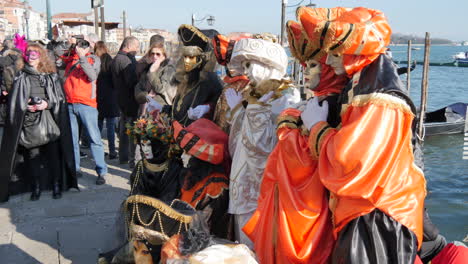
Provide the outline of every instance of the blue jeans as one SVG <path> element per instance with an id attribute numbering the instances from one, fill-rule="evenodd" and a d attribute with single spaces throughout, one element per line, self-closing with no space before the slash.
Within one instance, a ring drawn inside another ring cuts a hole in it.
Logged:
<path id="1" fill-rule="evenodd" d="M 98 124 L 98 112 L 96 108 L 87 105 L 81 104 L 68 104 L 69 113 L 71 125 L 73 141 L 73 145 L 75 156 L 75 160 L 76 170 L 79 171 L 80 169 L 80 157 L 79 134 L 79 127 L 78 122 L 80 122 L 84 128 L 88 133 L 90 141 L 90 146 L 91 152 L 96 163 L 95 169 L 98 175 L 103 175 L 107 174 L 107 165 L 104 159 L 104 153 L 103 144 L 101 139 L 101 135 L 99 131 Z"/>
<path id="2" fill-rule="evenodd" d="M 118 117 L 109 117 L 111 118 L 106 118 L 98 119 L 98 122 L 99 130 L 102 134 L 103 124 L 105 119 L 106 124 L 107 140 L 108 138 L 109 153 L 110 155 L 114 155 L 116 154 L 115 141 L 115 130 L 117 122 Z"/>

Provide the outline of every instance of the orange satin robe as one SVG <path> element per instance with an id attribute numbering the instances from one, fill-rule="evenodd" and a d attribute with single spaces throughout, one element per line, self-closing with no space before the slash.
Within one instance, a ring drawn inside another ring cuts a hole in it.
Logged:
<path id="1" fill-rule="evenodd" d="M 332 231 L 332 224 L 328 207 L 327 192 L 320 181 L 317 169 L 317 161 L 311 158 L 306 135 L 302 135 L 300 127 L 294 127 L 293 123 L 280 124 L 278 130 L 278 143 L 268 159 L 264 173 L 257 208 L 253 216 L 245 226 L 243 230 L 254 243 L 256 254 L 262 264 L 275 263 L 279 264 L 288 263 L 327 263 L 329 257 L 333 248 L 334 242 Z M 301 111 L 294 109 L 286 109 L 278 119 L 288 119 L 294 121 L 298 121 Z"/>
<path id="2" fill-rule="evenodd" d="M 426 192 L 425 178 L 422 171 L 415 165 L 411 141 L 412 137 L 412 124 L 414 117 L 410 108 L 403 100 L 389 94 L 377 93 L 354 96 L 348 105 L 343 105 L 341 129 L 331 129 L 326 122 L 320 122 L 311 129 L 309 140 L 312 154 L 319 159 L 319 175 L 323 184 L 330 192 L 330 209 L 333 214 L 335 236 L 350 221 L 357 217 L 367 214 L 377 208 L 393 218 L 414 232 L 418 239 L 418 247 L 421 246 L 423 234 L 423 209 Z"/>

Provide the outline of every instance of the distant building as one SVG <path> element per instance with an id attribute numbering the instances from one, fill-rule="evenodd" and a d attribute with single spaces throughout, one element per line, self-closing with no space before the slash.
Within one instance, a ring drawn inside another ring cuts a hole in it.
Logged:
<path id="1" fill-rule="evenodd" d="M 166 48 L 172 49 L 171 48 L 178 43 L 177 35 L 168 31 L 159 29 L 148 29 L 138 28 L 132 30 L 129 33 L 133 36 L 139 39 L 140 43 L 140 53 L 145 53 L 146 51 L 149 47 L 149 43 L 151 36 L 156 35 L 160 35 L 164 37 L 166 43 L 170 44 L 172 45 L 166 45 Z M 122 33 L 123 35 L 123 30 Z M 171 51 L 170 49 L 169 52 Z"/>
<path id="2" fill-rule="evenodd" d="M 12 38 L 15 33 L 19 33 L 21 35 L 27 35 L 29 32 L 29 39 L 40 39 L 45 38 L 47 34 L 46 15 L 42 13 L 33 10 L 31 6 L 27 6 L 22 2 L 18 0 L 0 0 L 0 39 Z"/>

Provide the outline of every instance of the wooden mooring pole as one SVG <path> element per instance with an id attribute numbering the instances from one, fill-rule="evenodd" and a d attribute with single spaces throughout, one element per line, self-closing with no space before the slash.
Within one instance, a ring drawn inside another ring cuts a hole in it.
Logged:
<path id="1" fill-rule="evenodd" d="M 430 33 L 426 32 L 425 41 L 424 61 L 423 68 L 421 88 L 421 102 L 419 118 L 418 134 L 418 138 L 421 143 L 424 139 L 424 122 L 427 104 L 428 86 L 428 81 L 429 63 L 430 47 L 431 43 L 430 42 Z"/>
<path id="2" fill-rule="evenodd" d="M 410 89 L 411 75 L 411 56 L 412 56 L 411 52 L 411 48 L 412 44 L 411 40 L 408 40 L 408 44 L 407 59 L 407 70 L 408 68 L 407 75 L 407 88 L 408 94 L 410 93 Z"/>
<path id="3" fill-rule="evenodd" d="M 468 117 L 465 117 L 465 121 L 464 136 L 463 153 L 462 157 L 464 160 L 468 160 Z M 467 112 L 465 113 L 468 113 L 468 105 L 467 108 Z"/>

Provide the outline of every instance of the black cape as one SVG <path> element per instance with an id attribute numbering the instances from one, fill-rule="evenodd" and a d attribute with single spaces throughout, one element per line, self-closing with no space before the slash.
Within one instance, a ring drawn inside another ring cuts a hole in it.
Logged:
<path id="1" fill-rule="evenodd" d="M 200 105 L 204 105 L 208 104 L 210 108 L 209 112 L 203 117 L 213 121 L 214 109 L 218 99 L 222 92 L 222 85 L 216 74 L 212 72 L 194 70 L 187 75 L 189 82 L 180 82 L 178 85 L 178 92 L 175 98 L 172 106 L 164 106 L 163 112 L 170 112 L 173 120 L 175 120 L 185 126 L 189 125 L 196 120 L 189 119 L 187 113 L 190 107 L 194 108 Z M 180 90 L 185 90 L 185 92 L 180 92 Z"/>
<path id="2" fill-rule="evenodd" d="M 30 97 L 30 75 L 34 75 L 41 74 L 27 65 L 16 77 L 12 91 L 9 95 L 8 102 L 8 114 L 4 131 L 0 152 L 0 202 L 7 201 L 10 194 L 17 194 L 12 190 L 11 181 L 14 177 L 18 177 L 24 188 L 18 188 L 18 192 L 23 192 L 28 190 L 27 178 L 15 169 L 22 167 L 18 158 L 18 144 L 26 110 L 28 100 Z M 66 99 L 61 83 L 57 74 L 43 74 L 47 94 L 49 98 L 48 102 L 52 107 L 50 111 L 61 132 L 61 136 L 58 140 L 60 146 L 59 159 L 55 161 L 61 164 L 61 175 L 62 189 L 67 190 L 70 188 L 78 188 L 76 175 L 72 136 Z"/>

